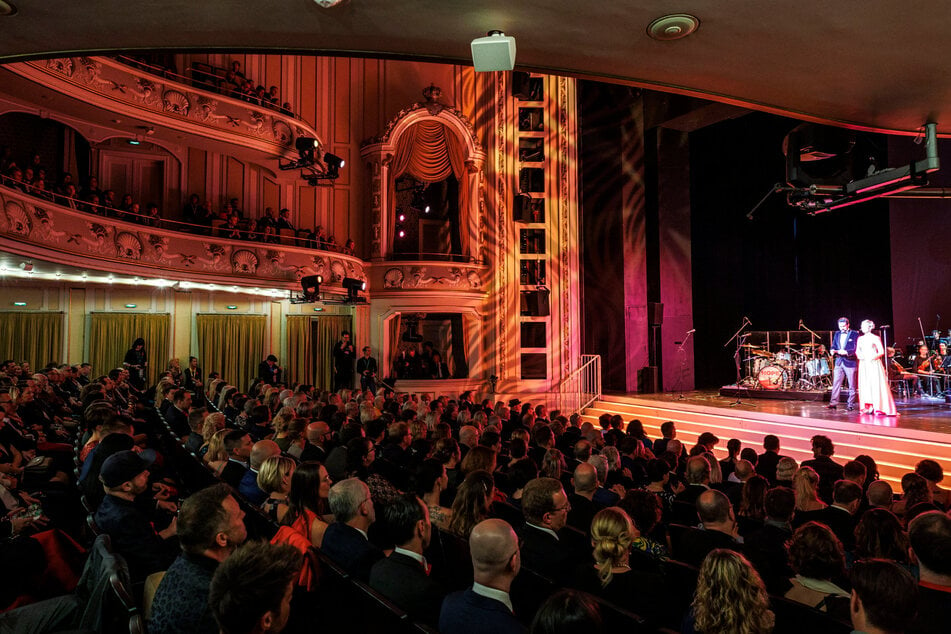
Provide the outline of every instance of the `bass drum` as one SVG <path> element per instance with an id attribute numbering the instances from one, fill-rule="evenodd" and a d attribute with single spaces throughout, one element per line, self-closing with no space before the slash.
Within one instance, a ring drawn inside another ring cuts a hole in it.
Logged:
<path id="1" fill-rule="evenodd" d="M 788 378 L 787 372 L 782 366 L 776 365 L 767 365 L 761 369 L 757 375 L 757 380 L 761 388 L 769 390 L 775 390 L 782 389 L 786 383 Z"/>
<path id="2" fill-rule="evenodd" d="M 824 376 L 828 376 L 831 374 L 828 362 L 825 358 L 818 357 L 810 360 L 806 364 L 806 376 L 812 378 Z"/>

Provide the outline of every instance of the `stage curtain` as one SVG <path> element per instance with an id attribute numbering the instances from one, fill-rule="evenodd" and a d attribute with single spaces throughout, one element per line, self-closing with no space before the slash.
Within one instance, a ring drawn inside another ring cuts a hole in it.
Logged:
<path id="1" fill-rule="evenodd" d="M 389 340 L 389 359 L 379 359 L 380 376 L 389 376 L 392 378 L 396 378 L 393 370 L 396 359 L 400 351 L 400 342 L 401 314 L 397 313 L 390 319 L 388 332 Z"/>
<path id="2" fill-rule="evenodd" d="M 459 227 L 462 255 L 469 255 L 469 205 L 470 197 L 468 172 L 465 160 L 466 149 L 464 142 L 451 132 L 447 133 L 446 126 L 436 121 L 423 121 L 408 128 L 400 138 L 392 163 L 392 172 L 391 191 L 395 192 L 395 180 L 407 172 L 420 181 L 430 183 L 444 181 L 451 173 L 457 179 L 459 187 L 458 201 Z"/>
<path id="3" fill-rule="evenodd" d="M 91 313 L 90 318 L 89 363 L 92 365 L 94 376 L 104 375 L 113 369 L 121 367 L 126 353 L 131 347 L 133 341 L 140 337 L 145 340 L 148 365 L 147 382 L 151 385 L 157 382 L 160 372 L 166 368 L 168 363 L 170 318 L 167 314 L 122 313 Z"/>
<path id="4" fill-rule="evenodd" d="M 341 333 L 345 330 L 352 332 L 352 318 L 348 315 L 329 315 L 318 317 L 312 320 L 312 327 L 314 383 L 319 389 L 329 389 L 333 388 L 332 355 L 333 347 L 340 339 Z M 352 335 L 350 341 L 354 341 Z"/>
<path id="5" fill-rule="evenodd" d="M 312 316 L 306 315 L 304 316 L 287 316 L 286 326 L 288 351 L 288 356 L 285 368 L 288 383 L 294 381 L 303 384 L 314 384 L 314 364 L 312 338 Z"/>
<path id="6" fill-rule="evenodd" d="M 50 362 L 65 363 L 66 359 L 61 359 L 63 342 L 63 332 L 64 314 L 60 312 L 2 312 L 0 316 L 0 359 L 10 359 L 20 362 L 27 361 L 34 372 L 45 367 Z"/>
<path id="7" fill-rule="evenodd" d="M 248 390 L 256 374 L 258 365 L 268 353 L 267 348 L 266 316 L 260 315 L 229 315 L 204 314 L 197 315 L 196 322 L 200 363 L 207 373 L 217 371 L 227 383 L 236 386 L 243 391 Z"/>

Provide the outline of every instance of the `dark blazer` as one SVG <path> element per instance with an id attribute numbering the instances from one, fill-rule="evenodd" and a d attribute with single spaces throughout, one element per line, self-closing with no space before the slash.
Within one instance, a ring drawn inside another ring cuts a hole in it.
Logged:
<path id="1" fill-rule="evenodd" d="M 689 528 L 681 536 L 678 550 L 672 554 L 677 560 L 694 566 L 699 567 L 708 553 L 717 548 L 724 548 L 741 552 L 741 545 L 731 536 L 717 530 L 705 530 L 694 528 Z"/>
<path id="2" fill-rule="evenodd" d="M 581 553 L 575 549 L 568 539 L 556 538 L 547 532 L 526 524 L 521 527 L 519 532 L 520 540 L 520 551 L 522 564 L 535 572 L 559 582 L 565 583 L 569 580 L 576 566 L 582 559 Z"/>
<path id="3" fill-rule="evenodd" d="M 299 459 L 300 462 L 313 461 L 317 461 L 323 464 L 326 460 L 327 456 L 327 452 L 322 448 L 309 442 L 307 442 L 304 447 Z"/>
<path id="4" fill-rule="evenodd" d="M 257 484 L 257 473 L 249 469 L 243 475 L 238 487 L 238 491 L 254 506 L 260 506 L 269 495 L 259 488 Z"/>
<path id="5" fill-rule="evenodd" d="M 166 421 L 171 429 L 180 437 L 186 437 L 191 431 L 188 422 L 188 418 L 187 414 L 183 412 L 176 407 L 173 406 L 168 408 L 164 415 Z"/>
<path id="6" fill-rule="evenodd" d="M 248 469 L 239 463 L 229 460 L 222 469 L 222 470 L 218 477 L 224 482 L 232 486 L 235 490 L 239 489 L 241 481 Z"/>
<path id="7" fill-rule="evenodd" d="M 829 527 L 842 543 L 843 547 L 846 551 L 851 551 L 855 545 L 854 531 L 857 524 L 857 518 L 843 509 L 829 506 L 816 512 L 812 519 Z"/>
<path id="8" fill-rule="evenodd" d="M 787 563 L 786 543 L 792 536 L 792 530 L 788 527 L 781 526 L 768 522 L 760 529 L 746 536 L 743 547 L 745 554 L 761 576 L 769 592 L 777 596 L 782 596 L 787 592 L 790 586 L 788 579 L 795 575 Z"/>
<path id="9" fill-rule="evenodd" d="M 568 524 L 587 534 L 590 533 L 591 523 L 598 510 L 594 502 L 580 495 L 573 493 L 567 497 L 571 508 L 568 514 Z"/>
<path id="10" fill-rule="evenodd" d="M 370 568 L 369 585 L 407 612 L 412 618 L 433 626 L 437 624 L 444 591 L 427 573 L 420 562 L 402 553 L 393 552 L 390 556 L 379 560 Z"/>
<path id="11" fill-rule="evenodd" d="M 837 345 L 842 331 L 832 332 L 830 350 L 844 349 L 848 354 L 844 356 L 838 354 L 834 355 L 834 362 L 836 366 L 843 366 L 849 368 L 856 368 L 858 361 L 855 353 L 859 336 L 858 332 L 851 329 L 847 331 L 847 337 L 846 344 L 842 346 Z"/>
<path id="12" fill-rule="evenodd" d="M 810 460 L 804 461 L 800 466 L 813 468 L 819 476 L 820 480 L 817 489 L 820 498 L 828 504 L 832 504 L 832 495 L 835 482 L 843 478 L 844 471 L 843 466 L 833 461 L 831 457 L 825 456 L 820 456 Z"/>
<path id="13" fill-rule="evenodd" d="M 502 602 L 475 594 L 470 588 L 464 591 L 454 593 L 447 596 L 443 602 L 440 614 L 438 630 L 443 634 L 523 634 L 526 630 Z"/>
<path id="14" fill-rule="evenodd" d="M 758 456 L 757 462 L 755 466 L 756 473 L 768 479 L 771 485 L 775 487 L 776 479 L 776 471 L 779 460 L 783 457 L 778 453 L 770 451 L 766 451 Z"/>
<path id="15" fill-rule="evenodd" d="M 321 551 L 350 573 L 364 581 L 368 582 L 372 565 L 383 557 L 383 553 L 356 529 L 344 523 L 334 522 L 327 527 L 323 539 Z"/>

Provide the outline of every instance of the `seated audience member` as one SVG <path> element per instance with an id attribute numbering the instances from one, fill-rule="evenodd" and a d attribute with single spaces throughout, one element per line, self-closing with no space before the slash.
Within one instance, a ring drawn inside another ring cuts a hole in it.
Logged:
<path id="1" fill-rule="evenodd" d="M 306 439 L 306 443 L 300 457 L 300 462 L 311 461 L 315 461 L 323 463 L 327 458 L 330 448 L 329 443 L 332 438 L 333 434 L 328 424 L 323 421 L 316 421 L 307 425 L 305 435 Z"/>
<path id="2" fill-rule="evenodd" d="M 473 567 L 473 586 L 464 591 L 456 592 L 446 597 L 441 608 L 438 629 L 444 634 L 523 634 L 525 629 L 514 616 L 509 591 L 521 565 L 518 538 L 510 526 L 500 519 L 488 519 L 474 527 L 469 538 L 470 551 Z"/>
<path id="3" fill-rule="evenodd" d="M 286 545 L 275 545 L 265 542 L 250 542 L 238 549 L 219 566 L 212 579 L 209 592 L 209 604 L 222 634 L 241 634 L 278 633 L 283 630 L 289 619 L 293 592 L 302 564 L 301 554 L 294 547 Z"/>
<path id="4" fill-rule="evenodd" d="M 914 621 L 918 600 L 918 591 L 914 577 L 906 570 L 891 561 L 873 560 L 857 561 L 852 567 L 850 577 L 852 587 L 850 608 L 851 622 L 855 631 L 870 634 L 898 634 L 909 631 L 907 626 Z"/>
<path id="5" fill-rule="evenodd" d="M 937 485 L 943 480 L 943 471 L 941 465 L 934 460 L 926 459 L 918 462 L 915 469 L 915 473 L 925 478 L 931 491 L 933 500 L 941 509 L 948 510 L 951 505 L 951 490 L 943 489 Z"/>
<path id="6" fill-rule="evenodd" d="M 258 473 L 263 462 L 268 458 L 281 455 L 281 451 L 277 443 L 271 440 L 261 440 L 253 444 L 250 456 L 250 468 L 243 475 L 237 490 L 253 505 L 260 506 L 267 497 L 266 493 L 259 488 L 257 481 Z"/>
<path id="7" fill-rule="evenodd" d="M 249 468 L 248 462 L 253 445 L 249 433 L 239 430 L 233 430 L 226 433 L 224 437 L 224 449 L 227 456 L 227 461 L 218 474 L 222 481 L 238 489 L 243 478 Z"/>
<path id="8" fill-rule="evenodd" d="M 287 499 L 290 491 L 293 475 L 296 469 L 296 462 L 291 458 L 284 456 L 273 456 L 263 460 L 257 476 L 257 485 L 267 496 L 260 506 L 267 516 L 278 523 L 285 517 L 288 508 Z"/>
<path id="9" fill-rule="evenodd" d="M 918 473 L 905 473 L 901 480 L 902 496 L 893 506 L 892 511 L 902 517 L 906 525 L 918 514 L 931 510 L 939 509 L 934 503 L 930 486 L 927 480 Z"/>
<path id="10" fill-rule="evenodd" d="M 598 605 L 592 598 L 584 593 L 568 589 L 564 589 L 557 592 L 547 599 L 537 611 L 531 625 L 530 634 L 569 634 L 577 632 L 582 632 L 586 634 L 600 634 L 603 630 L 603 622 Z"/>
<path id="11" fill-rule="evenodd" d="M 769 599 L 762 581 L 750 563 L 741 555 L 729 549 L 714 549 L 704 560 L 700 568 L 693 602 L 682 632 L 712 634 L 744 633 L 749 634 L 767 634 L 773 631 L 776 616 L 769 608 Z"/>
<path id="12" fill-rule="evenodd" d="M 169 426 L 176 435 L 183 438 L 188 436 L 191 431 L 188 422 L 188 415 L 191 405 L 191 393 L 183 389 L 177 389 L 172 393 L 171 406 L 164 412 L 164 416 Z"/>
<path id="13" fill-rule="evenodd" d="M 846 551 L 851 551 L 855 545 L 854 535 L 856 520 L 855 514 L 863 498 L 862 488 L 856 483 L 846 480 L 841 480 L 835 483 L 832 504 L 814 515 L 813 520 L 824 524 L 832 530 L 842 543 L 843 547 Z"/>
<path id="14" fill-rule="evenodd" d="M 765 497 L 769 487 L 768 479 L 759 475 L 752 475 L 742 486 L 739 507 L 737 513 L 740 533 L 744 535 L 759 528 L 765 518 Z"/>
<path id="15" fill-rule="evenodd" d="M 440 529 L 447 530 L 451 518 L 452 510 L 440 505 L 440 497 L 448 485 L 448 477 L 445 465 L 437 459 L 427 458 L 420 463 L 415 472 L 414 479 L 416 493 L 427 506 L 432 524 Z"/>
<path id="16" fill-rule="evenodd" d="M 908 538 L 899 519 L 887 509 L 873 508 L 863 514 L 854 531 L 854 545 L 853 552 L 855 559 L 887 559 L 910 569 Z"/>
<path id="17" fill-rule="evenodd" d="M 788 579 L 794 575 L 788 565 L 786 546 L 793 533 L 791 522 L 794 513 L 795 495 L 791 488 L 783 487 L 775 487 L 767 492 L 765 500 L 766 517 L 762 527 L 746 536 L 744 542 L 744 552 L 759 573 L 771 594 L 783 595 L 789 588 Z"/>
<path id="18" fill-rule="evenodd" d="M 799 467 L 798 463 L 793 458 L 787 457 L 782 457 L 777 464 L 776 471 L 776 479 L 775 486 L 781 486 L 793 489 L 793 480 L 795 473 Z"/>
<path id="19" fill-rule="evenodd" d="M 204 420 L 208 414 L 206 409 L 202 407 L 200 408 L 192 408 L 188 415 L 188 424 L 190 431 L 185 439 L 185 448 L 196 455 L 205 441 L 203 433 Z"/>
<path id="20" fill-rule="evenodd" d="M 458 487 L 452 506 L 451 515 L 448 526 L 449 531 L 461 537 L 468 538 L 473 528 L 488 517 L 495 492 L 494 480 L 489 472 L 482 470 L 476 470 L 469 473 Z"/>
<path id="21" fill-rule="evenodd" d="M 665 527 L 662 523 L 663 513 L 663 505 L 661 499 L 655 494 L 642 489 L 630 489 L 622 500 L 619 506 L 624 509 L 632 520 L 638 533 L 632 543 L 632 558 L 638 561 L 640 567 L 651 567 L 649 564 L 667 560 L 669 556 L 666 541 Z"/>
<path id="22" fill-rule="evenodd" d="M 423 553 L 430 545 L 432 528 L 427 506 L 413 494 L 404 494 L 389 503 L 384 510 L 384 518 L 396 545 L 392 554 L 376 562 L 371 569 L 369 580 L 370 586 L 391 600 L 409 614 L 413 619 L 435 626 L 438 621 L 440 607 L 444 594 L 439 585 L 429 575 L 429 568 Z"/>
<path id="23" fill-rule="evenodd" d="M 685 479 L 688 486 L 674 498 L 678 501 L 692 504 L 696 502 L 700 495 L 709 489 L 711 469 L 710 465 L 706 458 L 699 456 L 693 456 L 687 462 L 687 466 L 685 474 Z"/>
<path id="24" fill-rule="evenodd" d="M 717 490 L 709 490 L 702 493 L 696 500 L 697 514 L 701 523 L 701 528 L 688 528 L 681 536 L 679 545 L 675 547 L 674 558 L 694 566 L 700 566 L 705 556 L 711 551 L 717 548 L 724 548 L 740 551 L 741 545 L 737 540 L 738 528 L 732 505 L 726 495 Z"/>
<path id="25" fill-rule="evenodd" d="M 178 535 L 182 552 L 169 568 L 159 585 L 152 603 L 151 617 L 147 627 L 152 634 L 204 633 L 217 634 L 218 629 L 208 603 L 208 594 L 213 575 L 219 564 L 230 556 L 247 538 L 247 532 L 243 521 L 244 513 L 225 484 L 217 484 L 192 494 L 183 502 L 178 518 Z"/>
<path id="26" fill-rule="evenodd" d="M 324 518 L 332 481 L 325 468 L 319 462 L 302 462 L 292 473 L 290 491 L 287 498 L 288 508 L 281 521 L 283 525 L 289 526 L 308 539 L 313 546 L 320 548 L 328 525 Z"/>
<path id="27" fill-rule="evenodd" d="M 592 500 L 598 509 L 616 505 L 620 500 L 620 495 L 618 491 L 625 491 L 624 487 L 620 485 L 616 485 L 617 491 L 606 488 L 609 469 L 609 464 L 607 458 L 602 454 L 590 456 L 586 462 L 595 468 L 597 477 L 598 485 Z"/>
<path id="28" fill-rule="evenodd" d="M 845 575 L 845 558 L 841 543 L 827 526 L 816 522 L 809 522 L 796 529 L 788 546 L 789 565 L 796 576 L 790 579 L 791 589 L 784 594 L 786 598 L 820 610 L 840 619 L 847 620 L 847 600 L 850 596 Z"/>
<path id="29" fill-rule="evenodd" d="M 777 477 L 776 472 L 778 463 L 782 457 L 780 454 L 780 439 L 776 436 L 771 434 L 765 436 L 763 443 L 764 452 L 758 456 L 756 466 L 756 473 L 766 478 L 771 484 L 775 484 Z"/>
<path id="30" fill-rule="evenodd" d="M 576 550 L 577 545 L 570 543 L 558 533 L 565 527 L 570 506 L 566 495 L 560 482 L 551 478 L 536 478 L 525 487 L 522 500 L 522 511 L 525 521 L 520 534 L 521 541 L 522 561 L 524 565 L 534 571 L 557 581 L 569 578 L 575 565 L 582 560 L 583 555 Z"/>
<path id="31" fill-rule="evenodd" d="M 365 483 L 355 478 L 348 478 L 332 486 L 329 493 L 329 505 L 335 520 L 325 531 L 322 543 L 322 551 L 349 572 L 364 581 L 368 580 L 371 566 L 383 556 L 382 552 L 368 540 L 367 531 L 376 518 L 374 508 L 369 489 Z"/>
<path id="32" fill-rule="evenodd" d="M 800 524 L 812 520 L 817 513 L 827 507 L 826 503 L 819 499 L 818 492 L 819 476 L 812 468 L 803 466 L 796 471 L 793 480 L 793 486 L 796 496 L 796 521 Z"/>
<path id="33" fill-rule="evenodd" d="M 598 510 L 593 501 L 593 497 L 598 487 L 597 473 L 594 466 L 584 461 L 577 466 L 571 479 L 574 491 L 568 498 L 570 509 L 568 514 L 567 523 L 577 529 L 587 533 L 591 527 L 591 522 Z"/>
<path id="34" fill-rule="evenodd" d="M 951 518 L 938 511 L 930 511 L 919 515 L 912 520 L 909 527 L 909 538 L 911 554 L 919 569 L 919 581 L 918 614 L 913 623 L 906 631 L 910 634 L 935 634 L 948 632 L 948 607 L 951 602 Z"/>
<path id="35" fill-rule="evenodd" d="M 832 502 L 832 495 L 834 484 L 839 480 L 843 479 L 844 471 L 842 466 L 832 460 L 835 450 L 832 440 L 825 435 L 816 435 L 811 439 L 814 458 L 803 462 L 801 466 L 812 468 L 819 477 L 818 493 L 821 500 L 828 504 Z"/>
<path id="36" fill-rule="evenodd" d="M 157 532 L 153 526 L 152 519 L 141 510 L 136 503 L 136 497 L 147 491 L 149 474 L 146 463 L 134 451 L 124 450 L 109 456 L 102 465 L 99 476 L 106 494 L 94 517 L 99 529 L 110 536 L 114 550 L 124 556 L 129 566 L 130 576 L 133 582 L 143 581 L 149 574 L 167 569 L 176 555 L 177 547 L 173 539 L 176 533 L 176 518 L 164 529 Z"/>
<path id="37" fill-rule="evenodd" d="M 881 480 L 876 480 L 869 485 L 866 495 L 869 504 L 871 508 L 881 508 L 891 510 L 894 500 L 894 496 L 892 488 L 888 482 Z"/>

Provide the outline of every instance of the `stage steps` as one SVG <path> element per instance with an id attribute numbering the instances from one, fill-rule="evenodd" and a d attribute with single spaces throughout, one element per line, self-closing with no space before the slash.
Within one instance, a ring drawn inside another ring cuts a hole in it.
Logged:
<path id="1" fill-rule="evenodd" d="M 641 420 L 647 435 L 652 439 L 662 437 L 659 426 L 668 419 L 675 422 L 678 437 L 688 451 L 694 446 L 699 435 L 705 431 L 713 432 L 720 440 L 714 452 L 719 459 L 726 458 L 726 442 L 733 437 L 739 439 L 744 447 L 751 447 L 761 454 L 764 435 L 773 434 L 780 438 L 782 455 L 790 456 L 800 463 L 813 457 L 810 440 L 813 435 L 822 434 L 832 438 L 836 449 L 834 459 L 842 465 L 861 453 L 871 455 L 876 461 L 882 479 L 890 481 L 897 493 L 902 475 L 913 470 L 916 463 L 925 457 L 937 460 L 951 475 L 951 435 L 919 430 L 895 428 L 772 413 L 761 413 L 742 407 L 715 407 L 672 398 L 664 400 L 626 396 L 605 396 L 584 412 L 583 419 L 598 426 L 598 417 L 603 413 L 620 414 L 626 423 L 634 418 Z M 945 487 L 951 486 L 951 477 L 942 482 Z"/>

